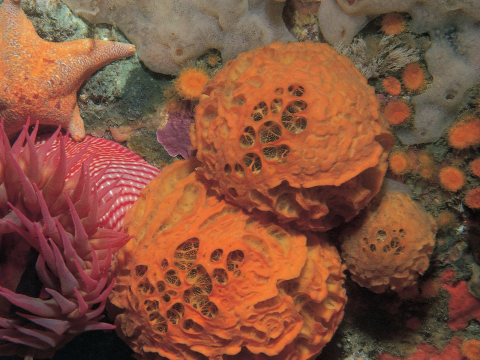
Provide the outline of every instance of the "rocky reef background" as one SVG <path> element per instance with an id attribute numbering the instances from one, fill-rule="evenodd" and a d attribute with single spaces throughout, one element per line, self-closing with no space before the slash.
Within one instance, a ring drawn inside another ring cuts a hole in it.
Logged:
<path id="1" fill-rule="evenodd" d="M 412 171 L 404 174 L 389 173 L 389 177 L 400 180 L 407 185 L 413 198 L 435 217 L 447 210 L 453 214 L 452 222 L 440 229 L 429 269 L 419 281 L 417 292 L 403 298 L 395 293 L 375 294 L 347 279 L 348 301 L 344 320 L 331 341 L 316 360 L 341 360 L 376 359 L 381 352 L 406 358 L 415 351 L 419 343 L 427 343 L 441 349 L 451 343 L 454 336 L 466 339 L 480 339 L 480 322 L 472 319 L 464 329 L 454 332 L 447 324 L 451 294 L 443 284 L 461 281 L 468 281 L 470 293 L 480 297 L 480 248 L 479 211 L 464 206 L 463 201 L 466 191 L 480 185 L 479 179 L 467 172 L 464 190 L 452 193 L 442 188 L 437 180 L 422 177 L 419 172 Z M 437 116 L 441 124 L 425 120 L 434 118 L 436 113 L 429 107 L 436 97 L 424 101 L 420 93 L 405 94 L 402 99 L 417 108 L 417 112 L 403 124 L 391 130 L 396 136 L 396 146 L 406 153 L 417 154 L 423 151 L 430 153 L 436 168 L 451 165 L 464 169 L 480 154 L 477 146 L 453 151 L 443 133 L 457 118 L 478 112 L 480 88 L 478 68 L 470 66 L 472 51 L 459 47 L 454 55 L 447 56 L 441 44 L 448 43 L 464 44 L 479 31 L 467 21 L 461 27 L 462 17 L 441 17 L 442 24 L 421 29 L 409 14 L 404 13 L 408 29 L 407 34 L 401 38 L 401 45 L 418 49 L 419 62 L 428 70 L 425 93 L 432 89 L 445 104 L 445 111 Z M 166 100 L 163 92 L 170 86 L 174 76 L 152 72 L 136 55 L 131 58 L 117 61 L 94 74 L 80 89 L 78 100 L 87 133 L 119 142 L 143 157 L 151 164 L 162 167 L 175 161 L 157 140 L 156 130 L 166 123 L 164 107 Z M 23 7 L 41 37 L 50 41 L 65 41 L 83 38 L 118 40 L 126 37 L 112 25 L 89 24 L 74 15 L 66 5 L 54 0 L 22 0 Z M 326 19 L 321 26 L 323 14 L 341 12 L 336 8 L 330 12 L 322 12 L 319 7 L 335 6 L 337 2 L 324 0 L 320 3 L 296 0 L 286 2 L 283 17 L 293 39 L 314 41 L 337 40 L 334 25 L 328 33 Z M 81 334 L 54 355 L 54 359 L 130 359 L 133 352 L 113 331 L 108 332 L 96 331 Z M 372 59 L 382 36 L 380 15 L 388 11 L 371 8 L 360 15 L 344 13 L 349 29 L 363 28 L 357 37 L 365 41 L 367 55 Z M 372 74 L 368 82 L 381 94 L 382 86 L 379 75 Z M 435 55 L 445 58 L 444 63 L 433 66 L 428 59 Z M 437 280 L 447 268 L 456 273 L 451 279 Z M 435 129 L 436 133 L 420 134 L 418 128 Z M 448 88 L 448 80 L 456 76 L 456 88 Z M 403 12 L 413 8 L 413 1 L 407 1 Z M 340 229 L 330 230 L 331 237 L 337 237 Z M 0 359 L 16 360 L 20 357 L 4 357 Z M 201 56 L 188 62 L 203 61 Z M 425 111 L 423 117 L 419 116 L 418 109 Z M 415 117 L 424 119 L 421 125 Z M 446 23 L 443 31 L 436 31 Z"/>

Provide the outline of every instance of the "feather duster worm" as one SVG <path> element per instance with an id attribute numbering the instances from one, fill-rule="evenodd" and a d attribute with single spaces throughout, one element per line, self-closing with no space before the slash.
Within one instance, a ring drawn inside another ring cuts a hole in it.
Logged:
<path id="1" fill-rule="evenodd" d="M 307 359 L 317 354 L 330 339 L 341 321 L 346 300 L 343 270 L 338 253 L 326 240 L 311 234 L 303 235 L 287 227 L 281 227 L 272 223 L 262 224 L 241 209 L 218 198 L 196 174 L 197 160 L 193 158 L 170 165 L 141 192 L 140 197 L 127 214 L 124 227 L 135 237 L 117 255 L 111 272 L 118 279 L 109 298 L 115 308 L 108 312 L 116 316 L 117 333 L 138 353 L 158 360 L 162 356 L 172 359 L 223 359 L 226 354 L 241 359 L 263 359 L 265 355 L 280 359 Z"/>
<path id="2" fill-rule="evenodd" d="M 0 346 L 0 354 L 5 355 L 16 354 L 29 357 L 51 357 L 55 351 L 81 332 L 99 329 L 113 329 L 112 325 L 99 322 L 107 298 L 115 281 L 107 278 L 113 254 L 128 241 L 128 236 L 116 231 L 99 227 L 101 218 L 111 210 L 117 198 L 107 196 L 119 188 L 119 179 L 100 189 L 98 185 L 105 177 L 108 170 L 107 162 L 95 175 L 91 175 L 89 166 L 98 161 L 98 155 L 88 156 L 85 143 L 80 151 L 67 155 L 65 148 L 66 139 L 58 132 L 42 143 L 35 145 L 37 126 L 29 136 L 26 126 L 12 147 L 1 125 L 0 133 Z"/>

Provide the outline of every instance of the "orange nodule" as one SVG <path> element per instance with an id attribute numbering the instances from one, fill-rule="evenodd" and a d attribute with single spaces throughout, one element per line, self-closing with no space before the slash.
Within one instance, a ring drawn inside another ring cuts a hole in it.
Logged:
<path id="1" fill-rule="evenodd" d="M 407 157 L 406 154 L 400 151 L 395 151 L 390 154 L 388 160 L 390 170 L 395 174 L 400 175 L 404 174 L 410 170 L 408 164 L 409 162 Z"/>
<path id="2" fill-rule="evenodd" d="M 418 161 L 422 164 L 432 164 L 433 162 L 432 156 L 431 153 L 425 150 L 423 150 L 418 153 Z"/>
<path id="3" fill-rule="evenodd" d="M 198 68 L 190 67 L 181 71 L 181 72 L 175 82 L 175 87 L 182 97 L 186 99 L 193 100 L 199 98 L 209 78 L 205 71 Z"/>
<path id="4" fill-rule="evenodd" d="M 454 214 L 451 212 L 447 210 L 445 210 L 438 214 L 436 221 L 439 228 L 442 229 L 447 229 L 453 227 L 454 224 L 456 219 Z"/>
<path id="5" fill-rule="evenodd" d="M 419 90 L 424 87 L 426 81 L 424 72 L 420 65 L 416 63 L 412 63 L 407 65 L 404 70 L 402 74 L 402 80 L 405 87 L 409 90 Z"/>
<path id="6" fill-rule="evenodd" d="M 480 209 L 480 187 L 477 187 L 472 189 L 467 193 L 465 197 L 464 202 L 467 206 L 473 209 Z"/>
<path id="7" fill-rule="evenodd" d="M 401 84 L 399 80 L 393 77 L 387 77 L 382 81 L 384 89 L 390 94 L 393 95 L 399 95 L 401 91 Z"/>
<path id="8" fill-rule="evenodd" d="M 474 160 L 470 163 L 470 169 L 472 174 L 478 177 L 480 177 L 480 158 L 478 158 Z"/>
<path id="9" fill-rule="evenodd" d="M 394 101 L 389 103 L 388 103 L 384 110 L 383 114 L 386 120 L 392 125 L 396 125 L 402 123 L 410 116 L 411 112 L 410 107 L 405 103 L 401 101 Z"/>
<path id="10" fill-rule="evenodd" d="M 457 168 L 452 166 L 448 166 L 440 170 L 439 176 L 440 182 L 443 188 L 447 190 L 455 192 L 462 188 L 465 184 L 465 177 L 462 171 Z"/>
<path id="11" fill-rule="evenodd" d="M 421 164 L 418 169 L 418 175 L 423 178 L 427 180 L 430 179 L 432 179 L 435 174 L 437 169 L 434 164 Z"/>
<path id="12" fill-rule="evenodd" d="M 421 294 L 423 298 L 431 298 L 435 297 L 440 289 L 441 285 L 436 281 L 432 280 L 428 280 L 422 284 L 421 289 Z"/>
<path id="13" fill-rule="evenodd" d="M 392 34 L 396 35 L 400 33 L 404 30 L 405 26 L 405 22 L 403 18 L 399 13 L 393 12 L 385 15 L 382 20 L 381 25 L 381 30 L 387 35 L 392 35 Z"/>
<path id="14" fill-rule="evenodd" d="M 449 131 L 448 135 L 450 147 L 451 146 L 458 149 L 464 149 L 476 145 L 480 145 L 480 120 L 474 116 L 470 116 L 453 125 Z"/>
<path id="15" fill-rule="evenodd" d="M 467 358 L 469 360 L 480 360 L 480 341 L 478 340 L 472 339 L 466 341 L 462 344 L 461 351 L 463 356 Z"/>

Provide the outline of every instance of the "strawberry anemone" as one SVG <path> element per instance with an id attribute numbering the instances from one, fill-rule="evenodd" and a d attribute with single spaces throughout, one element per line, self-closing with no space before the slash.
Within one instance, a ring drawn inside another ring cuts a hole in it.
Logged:
<path id="1" fill-rule="evenodd" d="M 100 188 L 99 184 L 108 170 L 108 163 L 94 175 L 91 174 L 91 164 L 96 162 L 97 152 L 86 157 L 88 145 L 69 157 L 64 147 L 69 138 L 59 134 L 60 128 L 46 141 L 35 144 L 38 124 L 29 135 L 26 126 L 12 146 L 1 125 L 0 131 L 0 352 L 3 356 L 16 354 L 27 357 L 52 357 L 56 350 L 84 331 L 114 329 L 113 325 L 100 322 L 107 298 L 116 280 L 108 277 L 113 254 L 129 240 L 129 236 L 115 230 L 100 227 L 100 221 L 111 209 L 117 199 L 106 195 L 119 189 L 119 179 Z"/>

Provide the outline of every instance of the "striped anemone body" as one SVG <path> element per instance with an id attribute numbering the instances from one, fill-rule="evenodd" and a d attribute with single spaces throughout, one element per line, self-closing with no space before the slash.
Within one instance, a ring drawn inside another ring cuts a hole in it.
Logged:
<path id="1" fill-rule="evenodd" d="M 118 143 L 101 138 L 97 138 L 87 135 L 83 142 L 76 142 L 69 138 L 65 145 L 67 160 L 81 153 L 83 154 L 67 173 L 66 179 L 70 178 L 81 168 L 82 164 L 88 162 L 91 176 L 98 176 L 96 183 L 99 190 L 115 184 L 100 200 L 101 205 L 108 203 L 114 198 L 116 200 L 99 222 L 99 227 L 115 230 L 121 230 L 126 211 L 131 207 L 138 197 L 141 190 L 154 178 L 158 175 L 159 169 L 148 163 L 136 154 Z M 56 141 L 51 148 L 55 149 L 60 146 L 60 142 Z"/>

